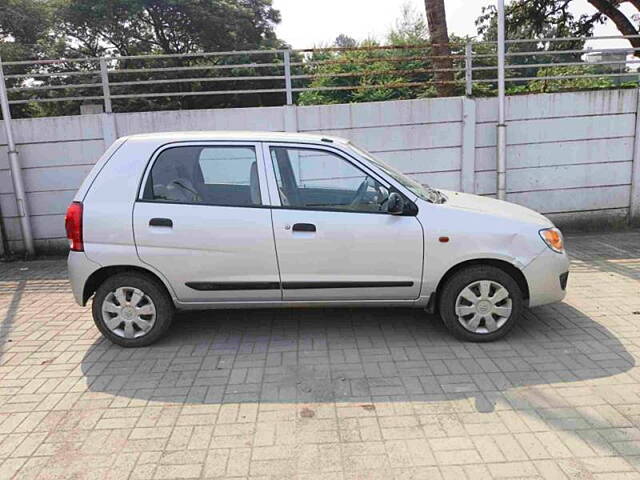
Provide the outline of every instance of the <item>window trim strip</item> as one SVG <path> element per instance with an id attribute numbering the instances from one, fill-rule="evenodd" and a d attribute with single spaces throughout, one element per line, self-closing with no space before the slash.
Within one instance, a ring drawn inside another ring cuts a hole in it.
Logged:
<path id="1" fill-rule="evenodd" d="M 406 213 L 399 215 L 394 215 L 388 212 L 362 211 L 335 209 L 331 209 L 327 208 L 323 209 L 315 207 L 311 208 L 284 206 L 260 205 L 227 205 L 219 204 L 197 203 L 191 203 L 170 201 L 137 199 L 135 203 L 143 203 L 161 205 L 180 205 L 194 207 L 206 207 L 229 208 L 240 208 L 263 209 L 302 211 L 329 212 L 338 213 L 377 215 L 384 215 L 397 217 L 408 216 L 416 217 L 417 213 Z"/>
<path id="2" fill-rule="evenodd" d="M 378 172 L 348 152 L 334 145 L 321 145 L 314 142 L 295 141 L 235 140 L 179 140 L 162 144 L 155 148 L 147 160 L 139 183 L 135 202 L 157 204 L 239 208 L 254 208 L 301 211 L 312 211 L 383 215 L 393 215 L 388 212 L 372 212 L 334 209 L 306 208 L 300 208 L 280 205 L 275 205 L 271 196 L 269 181 L 270 176 L 268 171 L 263 171 L 266 189 L 261 184 L 262 205 L 229 205 L 151 200 L 143 199 L 144 188 L 157 157 L 166 149 L 183 146 L 246 146 L 255 148 L 259 163 L 266 169 L 267 162 L 271 163 L 272 170 L 274 166 L 268 153 L 271 146 L 278 146 L 296 148 L 325 150 L 336 154 L 355 166 L 367 172 L 372 173 L 374 178 L 402 195 L 408 203 L 413 204 L 414 212 L 394 216 L 417 216 L 419 210 L 416 202 L 412 200 L 402 189 L 398 189 L 395 185 Z M 264 202 L 265 190 L 269 204 Z M 279 204 L 280 203 L 279 195 L 275 193 Z"/>

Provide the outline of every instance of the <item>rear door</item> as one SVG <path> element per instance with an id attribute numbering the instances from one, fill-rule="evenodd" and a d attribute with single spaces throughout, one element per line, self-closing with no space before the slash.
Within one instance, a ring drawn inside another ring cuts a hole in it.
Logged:
<path id="1" fill-rule="evenodd" d="M 181 302 L 216 302 L 281 301 L 281 293 L 264 167 L 260 143 L 217 143 L 175 144 L 164 147 L 152 159 L 138 200 L 135 205 L 133 219 L 136 246 L 141 260 L 157 269 L 169 280 Z"/>
<path id="2" fill-rule="evenodd" d="M 328 147 L 284 144 L 271 144 L 264 147 L 264 155 L 272 170 L 268 168 L 271 199 L 274 205 L 273 222 L 284 301 L 413 300 L 418 298 L 421 286 L 423 263 L 423 234 L 422 227 L 415 215 L 396 216 L 386 212 L 386 202 L 393 187 L 361 164 Z"/>

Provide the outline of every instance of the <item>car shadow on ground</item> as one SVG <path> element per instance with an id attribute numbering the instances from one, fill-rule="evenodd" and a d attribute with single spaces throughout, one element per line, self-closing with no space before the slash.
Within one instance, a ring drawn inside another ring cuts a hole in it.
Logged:
<path id="1" fill-rule="evenodd" d="M 519 324 L 506 339 L 488 344 L 465 343 L 452 338 L 438 318 L 426 316 L 422 311 L 405 309 L 316 309 L 186 312 L 179 314 L 166 337 L 155 345 L 141 349 L 123 349 L 101 339 L 89 348 L 82 362 L 82 370 L 92 391 L 153 401 L 194 403 L 293 402 L 351 402 L 362 403 L 414 401 L 435 402 L 472 398 L 478 411 L 491 411 L 507 392 L 521 387 L 542 386 L 601 379 L 625 373 L 635 365 L 635 360 L 608 329 L 568 304 L 561 304 L 527 311 Z"/>
<path id="2" fill-rule="evenodd" d="M 105 394 L 137 400 L 175 404 L 219 405 L 240 403 L 269 404 L 295 404 L 301 416 L 312 416 L 318 403 L 360 407 L 372 414 L 386 406 L 410 401 L 415 412 L 428 413 L 434 418 L 450 420 L 425 427 L 447 430 L 446 423 L 462 415 L 488 415 L 487 419 L 510 410 L 519 412 L 541 431 L 558 431 L 608 454 L 618 454 L 605 434 L 624 438 L 625 428 L 634 426 L 629 419 L 616 413 L 606 418 L 588 405 L 607 405 L 631 379 L 619 379 L 635 366 L 634 358 L 612 332 L 590 317 L 565 303 L 526 311 L 520 323 L 506 339 L 488 344 L 465 343 L 452 338 L 439 319 L 413 309 L 316 309 L 188 312 L 179 314 L 167 336 L 157 344 L 143 349 L 123 349 L 100 338 L 89 348 L 81 364 L 90 391 L 100 398 Z M 586 406 L 572 401 L 576 394 L 589 398 Z M 640 455 L 640 445 L 625 445 L 635 455 Z"/>

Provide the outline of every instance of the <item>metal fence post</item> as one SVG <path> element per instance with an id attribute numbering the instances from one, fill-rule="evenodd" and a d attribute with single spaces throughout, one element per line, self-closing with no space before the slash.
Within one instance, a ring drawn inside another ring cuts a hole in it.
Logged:
<path id="1" fill-rule="evenodd" d="M 640 87 L 635 90 L 637 95 L 636 108 L 636 119 L 634 145 L 634 151 L 632 167 L 632 173 L 630 193 L 630 201 L 629 222 L 632 226 L 636 226 L 640 225 Z"/>
<path id="2" fill-rule="evenodd" d="M 0 103 L 7 140 L 9 165 L 11 173 L 16 200 L 18 217 L 19 217 L 23 242 L 28 256 L 35 256 L 35 246 L 31 227 L 28 207 L 25 188 L 13 134 L 11 114 L 3 68 L 2 60 L 0 58 Z"/>
<path id="3" fill-rule="evenodd" d="M 284 68 L 285 78 L 286 100 L 286 105 L 293 105 L 293 96 L 291 74 L 291 50 L 284 50 Z"/>
<path id="4" fill-rule="evenodd" d="M 105 113 L 112 113 L 112 107 L 110 91 L 109 83 L 108 70 L 106 60 L 104 57 L 101 57 L 99 63 L 100 61 L 101 82 L 102 84 Z"/>
<path id="5" fill-rule="evenodd" d="M 506 172 L 507 168 L 506 149 L 507 142 L 506 138 L 507 132 L 506 120 L 505 79 L 505 46 L 506 42 L 505 23 L 505 0 L 498 0 L 498 43 L 497 47 L 498 51 L 498 114 L 497 137 L 497 166 L 496 170 L 497 176 L 497 198 L 501 200 L 506 200 Z"/>
<path id="6" fill-rule="evenodd" d="M 467 42 L 465 46 L 465 92 L 466 96 L 472 96 L 473 92 L 473 46 L 471 42 Z"/>

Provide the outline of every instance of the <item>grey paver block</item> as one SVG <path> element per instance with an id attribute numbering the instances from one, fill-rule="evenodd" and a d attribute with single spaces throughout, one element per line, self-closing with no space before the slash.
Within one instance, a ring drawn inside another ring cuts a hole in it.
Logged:
<path id="1" fill-rule="evenodd" d="M 192 312 L 179 314 L 168 336 L 151 348 L 124 350 L 101 339 L 92 323 L 89 310 L 73 304 L 63 259 L 0 264 L 0 479 L 94 478 L 143 480 L 204 478 L 299 479 L 414 479 L 565 478 L 614 479 L 640 478 L 640 346 L 640 231 L 568 236 L 572 266 L 567 299 L 561 304 L 528 310 L 509 338 L 493 344 L 464 344 L 450 337 L 439 322 L 419 311 L 384 309 L 343 309 Z"/>

